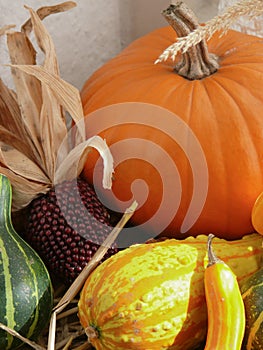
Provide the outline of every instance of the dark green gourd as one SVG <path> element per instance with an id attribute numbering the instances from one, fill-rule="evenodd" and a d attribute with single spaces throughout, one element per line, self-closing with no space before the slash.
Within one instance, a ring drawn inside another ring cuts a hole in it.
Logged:
<path id="1" fill-rule="evenodd" d="M 48 271 L 40 258 L 32 248 L 17 234 L 12 225 L 11 216 L 12 189 L 9 179 L 0 173 L 0 322 L 29 339 L 35 340 L 40 333 L 48 323 L 53 305 L 53 291 Z M 12 336 L 3 330 L 0 330 L 0 350 L 15 349 L 24 343 L 17 338 Z"/>
<path id="2" fill-rule="evenodd" d="M 242 350 L 263 350 L 263 266 L 261 269 L 256 272 L 247 279 L 241 287 L 241 290 L 246 312 L 246 327 Z"/>

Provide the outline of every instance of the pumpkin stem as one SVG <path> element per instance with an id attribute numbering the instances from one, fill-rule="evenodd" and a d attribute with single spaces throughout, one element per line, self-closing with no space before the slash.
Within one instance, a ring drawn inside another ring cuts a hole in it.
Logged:
<path id="1" fill-rule="evenodd" d="M 174 69 L 176 73 L 185 78 L 191 80 L 199 80 L 209 76 L 217 71 L 219 67 L 217 56 L 208 52 L 207 44 L 204 39 L 201 42 L 189 48 L 186 52 L 182 52 L 181 60 L 177 63 Z M 178 37 L 185 37 L 199 27 L 199 23 L 197 18 L 191 9 L 181 1 L 179 1 L 175 4 L 171 4 L 166 10 L 162 11 L 163 16 L 176 32 Z"/>
<path id="2" fill-rule="evenodd" d="M 222 262 L 223 261 L 219 259 L 214 252 L 212 248 L 212 241 L 215 236 L 213 234 L 209 234 L 208 237 L 207 245 L 208 259 L 208 263 L 207 267 L 208 267 L 214 264 Z"/>

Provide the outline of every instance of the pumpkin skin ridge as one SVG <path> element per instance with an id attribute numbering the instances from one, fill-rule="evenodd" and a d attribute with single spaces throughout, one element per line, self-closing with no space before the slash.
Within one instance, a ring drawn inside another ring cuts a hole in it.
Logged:
<path id="1" fill-rule="evenodd" d="M 175 78 L 183 80 L 182 81 L 182 86 L 184 82 L 185 84 L 185 80 L 187 79 L 177 76 L 176 77 L 176 73 L 172 72 L 173 73 Z M 228 69 L 230 68 L 231 70 L 231 66 L 227 65 L 228 66 L 222 65 L 224 66 L 220 65 L 220 72 L 222 72 L 222 70 L 226 68 Z M 112 73 L 107 72 L 110 75 L 108 83 L 111 84 L 112 82 Z M 129 70 L 132 71 L 137 71 L 137 65 L 131 69 Z M 151 72 L 155 73 L 157 73 L 153 71 L 152 67 L 148 67 L 150 73 Z M 82 90 L 82 95 L 87 95 L 85 89 L 85 87 L 83 91 Z M 86 98 L 83 97 L 83 102 L 85 108 L 86 102 Z M 171 72 L 171 67 L 167 66 L 169 67 L 169 70 L 167 72 L 170 76 Z M 115 70 L 114 75 L 118 75 L 116 79 L 118 79 L 120 75 L 120 73 L 117 74 Z M 126 70 L 122 72 L 122 74 L 126 75 L 125 74 L 130 71 L 126 71 Z M 105 87 L 106 89 L 107 85 L 107 84 L 104 83 L 103 85 L 103 89 Z M 141 68 L 140 68 L 144 73 L 145 71 L 145 67 Z M 257 70 L 255 66 L 255 75 L 256 74 L 258 73 L 258 69 Z M 175 86 L 175 90 L 178 90 L 176 89 L 181 87 L 179 86 Z M 128 102 L 130 101 L 124 100 L 121 102 Z M 211 77 L 207 77 L 205 80 L 209 79 Z M 240 65 L 244 64 L 244 62 L 241 62 Z M 125 66 L 126 64 L 124 61 L 123 65 Z M 234 65 L 236 66 L 239 64 L 235 63 Z M 190 81 L 190 83 L 194 83 L 194 81 Z M 129 86 L 127 86 L 127 90 L 129 90 Z M 174 91 L 170 91 L 170 94 L 174 93 L 172 92 Z M 94 82 L 96 85 L 96 78 Z M 217 72 L 213 74 L 213 75 L 218 73 Z M 255 64 L 256 66 L 257 62 L 255 62 Z M 92 98 L 90 101 L 91 101 L 92 104 Z M 254 63 L 250 63 L 253 64 L 254 66 Z M 112 59 L 115 60 L 115 59 L 116 58 Z"/>
<path id="2" fill-rule="evenodd" d="M 226 67 L 222 67 L 221 73 L 220 77 L 219 75 L 215 76 L 214 82 L 217 82 L 221 87 L 224 91 L 229 93 L 233 91 L 233 89 L 230 90 L 230 91 L 226 89 L 226 87 L 227 86 L 229 86 L 229 82 L 232 83 L 236 84 L 237 86 L 238 87 L 242 89 L 247 90 L 237 79 L 233 79 L 236 77 L 231 77 L 229 71 L 230 66 Z M 254 93 L 258 93 L 258 96 L 252 95 L 250 91 L 246 91 L 246 94 L 260 102 L 260 95 L 258 92 L 254 91 Z M 249 69 L 247 67 L 243 67 L 243 64 L 240 64 L 240 70 L 244 70 L 246 73 Z M 249 71 L 254 71 L 255 79 L 259 73 L 254 70 L 255 69 Z M 221 85 L 220 82 L 221 81 L 225 82 L 227 81 L 226 86 L 221 82 Z M 231 95 L 232 94 L 228 95 L 231 96 Z"/>
<path id="3" fill-rule="evenodd" d="M 156 65 L 152 65 L 147 62 L 142 67 L 142 63 L 145 59 L 140 60 L 127 68 L 127 64 L 123 59 L 122 55 L 119 54 L 106 63 L 108 69 L 104 73 L 104 77 L 107 81 L 102 84 L 99 84 L 100 77 L 99 72 L 103 67 L 99 68 L 98 71 L 95 71 L 92 76 L 94 79 L 93 84 L 100 86 L 96 86 L 96 90 L 106 87 L 108 83 L 109 85 L 114 79 L 114 75 L 118 80 L 119 76 L 124 76 L 130 73 L 133 75 L 133 72 L 137 72 L 139 69 L 143 73 L 149 74 L 149 77 L 154 77 L 154 74 L 161 74 L 163 67 L 165 67 L 169 76 L 173 72 L 175 79 L 179 79 L 183 81 L 186 79 L 179 76 L 174 72 L 172 67 L 167 63 L 162 63 L 162 67 Z M 88 102 L 86 97 L 89 93 L 90 88 L 86 89 L 84 84 L 82 89 L 80 92 L 84 106 Z M 115 66 L 116 63 L 117 68 L 117 72 L 115 68 L 113 73 L 112 66 Z"/>
<path id="4" fill-rule="evenodd" d="M 240 108 L 240 104 L 235 97 L 232 98 L 231 94 L 226 88 L 227 84 L 222 84 L 222 80 L 223 81 L 230 78 L 222 75 L 217 79 L 216 74 L 218 73 L 215 73 L 214 79 L 206 82 L 208 83 L 217 84 L 222 88 L 222 91 L 226 91 L 226 95 L 229 97 L 231 96 L 233 104 L 240 110 L 239 116 L 239 120 L 237 122 L 233 120 L 231 115 L 229 116 L 233 125 L 235 124 L 240 125 L 242 121 L 243 127 L 239 128 L 237 132 L 240 130 L 241 131 L 245 128 L 249 131 L 248 134 L 251 135 L 256 135 L 255 128 L 257 132 L 258 130 L 254 126 L 250 125 L 244 116 L 244 115 L 248 114 L 244 110 Z M 258 152 L 255 150 L 259 147 L 254 139 L 254 142 L 252 136 L 248 139 L 241 136 L 239 137 L 242 141 L 242 143 L 246 142 L 250 142 L 249 148 L 250 150 L 250 163 L 254 157 L 254 168 L 261 163 Z M 220 187 L 221 199 L 224 197 L 225 198 L 224 207 L 231 209 L 231 203 L 228 199 L 228 189 L 233 186 L 227 182 L 232 179 L 225 176 L 225 185 Z M 218 158 L 221 153 L 221 158 L 223 159 L 225 152 L 224 153 L 225 147 L 218 145 L 218 150 L 222 150 L 224 151 L 216 153 Z M 232 219 L 230 216 L 223 219 L 226 223 L 225 230 L 226 232 Z M 222 170 L 222 172 L 220 175 L 221 183 L 223 183 L 223 174 L 229 174 L 231 170 Z M 259 169 L 253 171 L 263 180 L 261 169 Z M 247 226 L 251 226 L 250 233 L 252 233 L 253 229 L 250 222 L 250 218 L 248 218 Z M 230 167 L 231 169 L 231 164 L 227 164 L 226 162 L 219 162 L 226 167 L 224 168 Z M 243 145 L 240 143 L 241 148 L 242 146 L 242 152 L 246 152 L 247 146 Z M 220 127 L 220 119 L 221 118 L 217 117 L 213 119 L 219 122 L 217 126 Z M 252 149 L 254 149 L 254 156 L 252 159 Z M 212 91 L 214 90 L 208 87 L 207 91 Z M 254 101 L 258 101 L 258 99 L 253 96 Z M 251 204 L 250 206 L 253 206 L 253 200 L 250 200 Z M 213 138 L 213 142 L 217 142 L 217 139 Z M 231 125 L 231 129 L 234 130 L 234 126 Z M 216 110 L 210 112 L 217 113 Z M 244 201 L 247 201 L 247 198 L 244 198 Z M 233 132 L 229 132 L 230 136 Z M 239 83 L 235 81 L 236 84 L 240 84 Z M 218 133 L 215 133 L 215 137 Z M 254 118 L 255 121 L 255 115 Z"/>
<path id="5" fill-rule="evenodd" d="M 209 77 L 201 80 L 189 81 L 188 85 L 184 84 L 181 90 L 185 88 L 185 92 L 189 92 L 190 89 L 191 96 L 188 97 L 187 103 L 189 100 L 189 105 L 185 111 L 183 119 L 189 127 L 195 134 L 199 140 L 202 145 L 203 135 L 194 131 L 195 127 L 198 123 L 203 122 L 202 118 L 197 117 L 193 107 L 197 99 L 204 100 L 203 104 L 204 103 L 209 111 L 209 116 L 213 115 L 215 113 L 210 102 L 207 86 L 209 83 Z M 184 198 L 188 198 L 188 202 L 183 200 L 180 205 L 184 208 L 184 212 L 187 212 L 187 204 L 190 202 L 192 194 L 191 191 L 191 185 L 193 185 L 193 176 L 190 165 L 185 169 L 181 172 L 183 178 L 187 184 L 186 189 L 183 193 Z M 165 231 L 164 236 L 165 234 L 170 238 L 172 238 L 171 229 L 168 227 Z M 190 235 L 205 234 L 208 233 L 204 230 L 203 232 L 197 232 L 196 229 L 194 234 L 192 229 Z M 211 118 L 208 118 L 207 126 L 210 128 L 211 122 L 215 119 Z M 215 136 L 213 139 L 213 143 L 218 143 L 220 142 L 219 138 Z M 221 195 L 223 199 L 223 192 L 228 193 L 224 186 L 223 189 L 221 187 Z M 180 112 L 174 113 L 180 117 L 182 113 Z M 218 127 L 218 123 L 213 122 L 214 127 Z M 205 153 L 206 162 L 208 163 L 208 158 Z M 227 201 L 225 199 L 224 205 L 227 205 Z M 185 162 L 185 166 L 187 167 L 188 163 Z M 209 196 L 209 188 L 208 190 L 207 197 Z M 197 96 L 196 91 L 200 91 Z M 221 157 L 218 153 L 216 157 Z M 207 217 L 207 221 L 209 222 L 209 217 Z M 171 105 L 168 100 L 167 104 Z M 180 90 L 178 95 L 180 96 Z M 221 155 L 223 160 L 223 154 Z M 224 230 L 227 230 L 226 226 Z M 179 235 L 175 235 L 179 238 Z M 172 95 L 169 97 L 172 98 Z M 209 176 L 208 179 L 209 182 Z"/>
<path id="6" fill-rule="evenodd" d="M 253 128 L 252 130 L 252 128 L 244 116 L 246 114 L 243 110 L 240 105 L 241 104 L 236 101 L 236 98 L 232 97 L 233 102 L 240 111 L 240 115 L 239 113 L 240 118 L 245 126 L 246 130 L 248 130 L 250 135 L 253 134 L 254 136 L 255 132 L 255 129 L 257 130 L 257 128 Z M 218 83 L 226 93 L 229 96 L 231 96 L 228 90 L 226 90 L 226 88 L 222 83 L 222 77 L 220 77 L 220 81 L 217 81 L 215 78 L 214 82 Z M 253 140 L 253 137 L 250 137 L 249 141 L 251 144 L 252 145 L 253 143 L 253 148 L 256 149 L 257 144 L 256 141 Z M 255 163 L 260 164 L 260 159 L 258 154 L 255 150 L 255 155 L 256 161 Z M 259 101 L 260 100 L 256 97 L 252 95 L 251 94 L 250 98 L 255 100 L 255 102 Z M 236 82 L 232 81 L 232 83 L 236 83 L 240 85 L 238 86 L 242 86 L 242 85 Z M 260 168 L 259 168 L 257 173 L 260 174 Z M 225 79 L 229 79 L 229 77 L 225 77 Z M 241 130 L 245 129 L 244 128 L 244 126 L 243 126 Z M 255 118 L 257 116 L 253 116 L 255 120 Z M 246 148 L 247 147 L 244 147 L 244 151 Z M 250 157 L 251 159 L 251 154 Z M 221 81 L 221 85 L 220 83 Z"/>
<path id="7" fill-rule="evenodd" d="M 191 85 L 192 89 L 192 101 L 198 100 L 204 100 L 202 103 L 205 105 L 207 110 L 209 109 L 209 113 L 207 113 L 207 117 L 205 116 L 201 118 L 196 117 L 195 113 L 193 109 L 194 101 L 189 107 L 189 112 L 185 113 L 184 119 L 191 129 L 195 130 L 194 126 L 199 122 L 204 122 L 205 117 L 207 122 L 206 123 L 208 130 L 217 128 L 221 127 L 217 117 L 213 118 L 213 116 L 217 116 L 216 111 L 212 107 L 210 96 L 209 92 L 210 90 L 208 86 L 214 83 L 215 76 L 211 80 L 209 76 L 208 78 L 200 80 L 192 81 L 188 81 Z M 226 175 L 223 181 L 223 175 L 225 174 L 225 170 L 221 167 L 216 169 L 218 173 L 221 172 L 219 176 L 221 185 L 220 188 L 220 195 L 223 206 L 227 208 L 229 206 L 228 195 L 228 179 Z M 221 139 L 217 137 L 218 133 L 214 133 L 213 140 L 214 148 L 222 151 L 221 143 Z M 196 135 L 201 142 L 201 144 L 210 143 L 207 137 L 200 133 L 198 135 L 196 132 Z M 219 150 L 216 155 L 218 159 L 222 159 L 219 163 L 223 166 L 224 152 Z M 227 217 L 223 218 L 226 224 L 223 231 L 228 231 Z M 217 213 L 214 215 L 221 215 L 221 219 L 223 214 L 224 213 Z M 209 223 L 209 215 L 207 215 L 206 219 Z M 194 89 L 198 90 L 198 94 L 195 94 Z M 191 176 L 188 170 L 189 179 Z M 168 231 L 168 236 L 172 238 L 172 234 L 171 237 Z M 190 89 L 185 86 L 185 90 Z M 208 228 L 205 233 L 209 233 Z M 218 73 L 217 72 L 212 75 L 214 76 Z M 210 158 L 206 156 L 207 161 Z M 198 234 L 202 233 L 204 232 L 198 232 Z M 213 168 L 211 171 L 215 171 Z M 207 134 L 209 135 L 209 130 Z M 184 174 L 185 179 L 186 174 Z M 208 194 L 209 197 L 209 191 Z"/>
<path id="8" fill-rule="evenodd" d="M 154 86 L 156 86 L 159 90 L 161 82 L 156 79 L 156 72 L 149 66 L 149 75 L 144 77 L 144 81 L 148 80 L 151 89 L 155 89 Z M 81 95 L 85 96 L 82 101 L 84 109 L 84 114 L 87 118 L 87 115 L 95 110 L 93 109 L 86 111 L 89 107 L 89 106 L 93 104 L 94 95 L 90 95 L 87 98 L 87 93 L 85 93 L 85 88 Z M 154 105 L 154 100 L 150 101 L 146 98 L 150 91 L 145 92 L 141 93 L 139 89 L 141 83 L 137 83 L 137 96 L 133 95 L 133 100 L 137 102 L 148 103 L 153 103 Z M 108 74 L 110 75 L 107 82 L 100 87 L 96 87 L 96 100 L 100 100 L 99 94 L 104 95 L 104 91 L 107 90 L 107 86 L 113 84 L 114 79 L 109 72 Z M 111 97 L 113 101 L 116 100 L 115 104 L 116 103 L 123 103 L 128 102 L 126 103 L 132 102 L 127 98 L 123 97 L 120 101 L 118 92 L 111 91 Z M 171 74 L 174 74 L 175 79 L 181 81 L 181 85 L 185 84 L 185 79 L 177 76 L 170 68 L 167 72 L 168 80 Z M 124 92 L 127 91 L 127 95 L 129 95 L 130 86 L 134 86 L 134 81 L 130 79 L 125 84 L 125 89 L 121 90 Z M 135 66 L 134 70 L 126 71 L 119 73 L 116 79 L 118 79 L 118 81 L 121 76 L 125 77 L 128 73 L 133 71 L 137 73 L 139 72 Z M 175 90 L 179 89 L 180 85 L 176 82 L 172 82 Z M 108 105 L 102 103 L 100 107 L 105 107 Z M 146 69 L 142 69 L 143 73 L 145 73 Z M 168 83 L 166 81 L 162 83 L 165 85 Z M 152 79 L 154 84 L 150 83 Z M 116 98 L 114 97 L 116 94 Z"/>

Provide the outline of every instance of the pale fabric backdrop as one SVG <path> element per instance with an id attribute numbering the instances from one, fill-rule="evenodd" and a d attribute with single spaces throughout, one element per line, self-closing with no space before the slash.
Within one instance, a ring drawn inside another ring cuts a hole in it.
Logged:
<path id="1" fill-rule="evenodd" d="M 252 19 L 247 16 L 243 16 L 238 19 L 237 20 L 232 26 L 233 29 L 252 35 L 257 35 L 255 36 L 263 37 L 263 14 Z M 228 7 L 236 3 L 236 0 L 219 0 L 218 7 L 218 11 L 220 14 Z"/>
<path id="2" fill-rule="evenodd" d="M 106 61 L 115 55 L 133 40 L 146 33 L 156 28 L 166 25 L 165 21 L 160 14 L 161 10 L 166 8 L 172 1 L 161 0 L 76 0 L 77 7 L 65 13 L 50 16 L 43 21 L 51 34 L 55 44 L 59 61 L 61 77 L 80 89 L 87 77 Z M 52 5 L 63 1 L 47 0 L 0 0 L 0 27 L 9 24 L 15 24 L 18 29 L 28 17 L 28 11 L 24 8 L 25 4 L 35 9 L 45 5 Z M 218 12 L 218 0 L 186 0 L 185 2 L 193 8 L 201 22 L 213 17 Z M 3 65 L 9 62 L 6 47 L 6 37 L 0 37 L 0 76 L 8 85 L 12 87 L 9 68 Z"/>

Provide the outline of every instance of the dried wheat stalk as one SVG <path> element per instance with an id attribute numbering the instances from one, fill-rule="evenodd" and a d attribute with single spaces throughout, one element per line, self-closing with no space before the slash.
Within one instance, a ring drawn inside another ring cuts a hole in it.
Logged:
<path id="1" fill-rule="evenodd" d="M 5 325 L 1 323 L 0 324 L 0 329 L 1 329 L 7 332 L 13 336 L 16 337 L 31 347 L 36 350 L 46 350 L 46 349 L 32 341 L 31 341 L 26 338 L 22 336 L 17 332 L 12 329 L 11 329 Z"/>
<path id="2" fill-rule="evenodd" d="M 198 44 L 200 42 L 205 39 L 209 40 L 214 33 L 218 31 L 222 31 L 222 35 L 226 33 L 226 32 L 230 27 L 239 17 L 247 15 L 251 18 L 253 18 L 263 13 L 263 0 L 243 0 L 226 9 L 226 10 L 223 14 L 216 16 L 210 20 L 206 22 L 205 26 L 200 26 L 188 35 L 185 37 L 179 37 L 175 43 L 166 48 L 163 52 L 155 62 L 156 64 L 165 61 L 169 58 L 174 60 L 179 51 L 185 52 L 191 47 Z M 182 1 L 175 3 L 175 6 L 180 3 Z"/>

